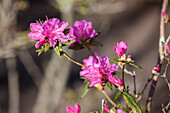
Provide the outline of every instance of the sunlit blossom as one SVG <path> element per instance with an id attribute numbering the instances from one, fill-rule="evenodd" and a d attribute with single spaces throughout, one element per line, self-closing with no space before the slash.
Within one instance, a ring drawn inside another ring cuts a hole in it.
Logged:
<path id="1" fill-rule="evenodd" d="M 127 48 L 127 43 L 126 43 L 123 41 L 122 40 L 119 44 L 118 42 L 116 47 L 114 47 L 114 52 L 119 56 L 124 56 L 122 55 L 126 54 Z"/>
<path id="2" fill-rule="evenodd" d="M 57 43 L 57 39 L 58 40 L 62 42 L 68 42 L 66 41 L 70 40 L 68 35 L 66 35 L 63 33 L 64 29 L 68 26 L 68 22 L 61 22 L 60 24 L 60 20 L 56 18 L 54 18 L 52 19 L 47 20 L 43 23 L 31 23 L 30 26 L 31 31 L 28 35 L 31 40 L 33 41 L 37 41 L 36 45 L 34 46 L 37 48 L 39 48 L 40 45 L 44 46 L 47 42 L 50 42 L 50 47 L 51 47 Z"/>
<path id="3" fill-rule="evenodd" d="M 92 28 L 92 22 L 88 22 L 85 20 L 81 20 L 83 21 L 77 21 L 74 23 L 74 27 L 72 24 L 70 27 L 70 31 L 69 35 L 73 38 L 74 41 L 75 39 L 75 42 L 71 44 L 70 45 L 70 46 L 79 44 L 86 39 L 88 39 L 92 38 L 97 35 L 99 34 Z"/>
<path id="4" fill-rule="evenodd" d="M 84 59 L 83 62 L 86 67 L 87 65 L 87 68 L 83 67 L 82 66 L 82 71 L 80 71 L 80 76 L 84 76 L 86 78 L 90 81 L 89 87 L 91 87 L 98 83 L 103 84 L 102 77 L 108 77 L 104 75 L 108 75 L 109 76 L 113 74 L 110 74 L 118 70 L 118 66 L 115 64 L 110 64 L 109 59 L 107 56 L 102 57 L 102 58 L 97 55 L 97 53 L 95 53 L 96 57 L 96 59 L 94 56 L 90 56 L 88 59 Z M 115 82 L 117 80 L 116 78 Z M 118 83 L 117 81 L 116 83 Z"/>

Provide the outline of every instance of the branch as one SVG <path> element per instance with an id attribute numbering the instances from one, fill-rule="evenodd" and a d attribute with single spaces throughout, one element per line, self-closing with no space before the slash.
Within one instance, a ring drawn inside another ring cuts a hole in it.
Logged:
<path id="1" fill-rule="evenodd" d="M 167 58 L 168 63 L 166 65 L 165 70 L 163 74 L 160 76 L 164 78 L 168 86 L 170 92 L 170 83 L 168 79 L 167 78 L 166 74 L 168 67 L 170 63 L 170 60 L 168 59 Z M 165 58 L 166 58 L 166 57 L 165 56 Z"/>
<path id="2" fill-rule="evenodd" d="M 158 71 L 154 71 L 153 69 L 152 74 L 153 76 L 151 85 L 149 93 L 146 104 L 146 112 L 150 113 L 151 111 L 151 107 L 152 101 L 156 86 L 158 78 L 159 78 L 161 67 L 164 60 L 164 51 L 165 35 L 165 28 L 164 17 L 162 16 L 162 12 L 166 12 L 167 7 L 168 3 L 168 0 L 164 0 L 162 6 L 161 14 L 160 25 L 160 32 L 159 45 L 158 54 L 159 52 L 158 56 L 158 60 L 157 65 L 159 66 L 159 70 Z"/>

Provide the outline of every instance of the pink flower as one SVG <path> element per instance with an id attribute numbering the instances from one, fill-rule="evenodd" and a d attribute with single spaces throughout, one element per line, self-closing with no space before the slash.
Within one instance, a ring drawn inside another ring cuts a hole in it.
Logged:
<path id="1" fill-rule="evenodd" d="M 124 56 L 122 55 L 126 54 L 127 48 L 127 43 L 126 43 L 122 41 L 119 43 L 117 43 L 117 47 L 114 47 L 114 52 L 119 56 Z"/>
<path id="2" fill-rule="evenodd" d="M 84 76 L 86 78 L 90 81 L 89 87 L 91 87 L 97 84 L 98 83 L 103 84 L 102 77 L 105 77 L 105 75 L 109 75 L 109 74 L 113 73 L 113 72 L 118 70 L 118 66 L 115 64 L 110 64 L 109 59 L 107 56 L 102 57 L 102 58 L 97 55 L 97 53 L 95 53 L 95 54 L 97 58 L 96 60 L 94 56 L 90 56 L 88 59 L 84 59 L 83 61 L 84 65 L 88 67 L 89 68 L 82 67 L 82 71 L 80 71 L 80 76 Z M 98 58 L 98 62 L 97 60 Z"/>
<path id="3" fill-rule="evenodd" d="M 78 104 L 77 102 L 74 107 L 74 108 L 70 106 L 66 106 L 66 109 L 67 113 L 80 113 L 80 109 L 81 110 L 79 105 Z"/>
<path id="4" fill-rule="evenodd" d="M 57 43 L 57 39 L 58 40 L 62 42 L 67 42 L 69 39 L 70 41 L 69 36 L 67 36 L 63 33 L 64 29 L 68 26 L 68 22 L 61 22 L 60 24 L 60 20 L 56 18 L 51 19 L 45 21 L 45 22 L 41 24 L 37 22 L 38 23 L 31 23 L 30 26 L 31 31 L 28 35 L 31 40 L 34 41 L 38 41 L 35 46 L 37 48 L 39 48 L 40 45 L 44 46 L 47 42 L 50 42 L 50 47 L 51 47 Z"/>
<path id="5" fill-rule="evenodd" d="M 117 109 L 117 113 L 127 113 L 121 110 L 122 109 Z"/>
<path id="6" fill-rule="evenodd" d="M 170 51 L 170 45 L 166 45 L 166 49 L 169 53 Z"/>
<path id="7" fill-rule="evenodd" d="M 83 75 L 83 76 L 89 80 L 90 81 L 89 86 L 90 87 L 91 87 L 97 84 L 97 83 L 101 83 L 102 78 L 102 74 L 100 72 L 99 68 L 91 66 L 89 66 L 87 70 L 89 71 Z"/>
<path id="8" fill-rule="evenodd" d="M 116 77 L 110 74 L 108 76 L 108 81 L 114 84 L 114 85 L 121 86 L 124 84 L 122 79 L 118 79 L 117 81 Z"/>
<path id="9" fill-rule="evenodd" d="M 81 40 L 93 38 L 95 36 L 99 34 L 94 30 L 92 28 L 92 22 L 88 22 L 85 20 L 81 20 L 83 21 L 76 21 L 73 27 L 71 24 L 70 29 L 70 33 L 69 33 L 70 35 L 73 39 L 74 40 L 76 41 L 68 46 L 70 46 L 78 44 L 80 44 Z"/>
<path id="10" fill-rule="evenodd" d="M 104 110 L 107 112 L 111 111 L 110 110 L 108 106 L 109 105 L 104 105 Z"/>
<path id="11" fill-rule="evenodd" d="M 100 66 L 100 69 L 103 74 L 109 74 L 113 73 L 113 72 L 118 70 L 119 67 L 115 64 L 110 64 L 109 59 L 107 56 L 105 56 L 99 59 Z"/>
<path id="12" fill-rule="evenodd" d="M 96 57 L 96 58 L 94 56 L 89 56 L 89 58 L 88 59 L 84 59 L 83 62 L 85 66 L 89 67 L 88 66 L 94 66 L 94 67 L 99 67 L 100 66 L 100 63 L 97 61 L 97 59 L 100 59 L 100 58 L 97 53 L 94 53 Z M 96 58 L 98 58 L 96 59 Z"/>

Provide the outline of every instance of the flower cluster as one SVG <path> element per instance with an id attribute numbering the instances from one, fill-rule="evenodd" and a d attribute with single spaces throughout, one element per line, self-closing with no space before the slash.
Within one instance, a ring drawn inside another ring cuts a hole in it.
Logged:
<path id="1" fill-rule="evenodd" d="M 86 40 L 87 39 L 93 38 L 95 36 L 99 34 L 94 30 L 92 28 L 92 22 L 88 22 L 85 20 L 81 20 L 83 21 L 76 21 L 73 27 L 73 25 L 70 26 L 70 34 L 69 32 L 70 37 L 71 37 L 76 41 L 68 46 L 76 45 L 79 45 L 80 43 L 81 42 Z"/>
<path id="2" fill-rule="evenodd" d="M 122 84 L 123 86 L 123 81 L 120 79 L 117 80 L 112 74 L 114 72 L 118 70 L 118 66 L 115 64 L 110 64 L 109 59 L 107 56 L 102 57 L 102 58 L 97 55 L 97 53 L 95 53 L 96 59 L 94 56 L 90 56 L 88 59 L 84 59 L 83 61 L 84 65 L 88 68 L 82 67 L 82 71 L 80 71 L 80 76 L 82 76 L 86 78 L 90 81 L 89 86 L 90 87 L 91 87 L 99 83 L 102 85 L 102 83 L 103 83 L 107 82 L 107 80 L 115 85 L 121 86 Z"/>
<path id="3" fill-rule="evenodd" d="M 63 33 L 64 29 L 68 26 L 68 22 L 61 22 L 60 24 L 60 20 L 56 18 L 51 19 L 47 20 L 43 23 L 31 23 L 30 26 L 31 31 L 28 35 L 31 40 L 33 41 L 37 41 L 36 45 L 34 46 L 37 48 L 39 48 L 40 45 L 44 46 L 47 42 L 50 42 L 50 47 L 51 47 L 56 44 L 58 40 L 62 42 L 66 42 L 71 39 L 66 35 Z"/>
<path id="4" fill-rule="evenodd" d="M 92 28 L 92 22 L 87 22 L 86 20 L 78 21 L 75 22 L 74 27 L 72 24 L 69 28 L 69 32 L 68 33 L 64 33 L 64 31 L 68 26 L 68 22 L 64 22 L 64 21 L 60 23 L 60 20 L 56 18 L 54 18 L 52 19 L 46 20 L 44 23 L 40 22 L 35 23 L 31 23 L 30 26 L 31 31 L 28 35 L 31 40 L 33 41 L 37 41 L 37 42 L 35 46 L 37 49 L 41 46 L 39 45 L 43 46 L 48 42 L 50 42 L 50 47 L 57 44 L 57 41 L 63 42 L 67 42 L 71 40 L 73 40 L 75 41 L 71 44 L 68 45 L 70 46 L 79 44 L 86 39 L 90 39 L 99 34 L 94 30 Z"/>

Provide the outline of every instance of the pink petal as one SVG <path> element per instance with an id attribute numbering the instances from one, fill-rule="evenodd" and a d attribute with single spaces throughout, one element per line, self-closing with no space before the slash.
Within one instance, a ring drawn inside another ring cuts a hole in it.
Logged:
<path id="1" fill-rule="evenodd" d="M 108 81 L 114 84 L 115 85 L 119 85 L 118 81 L 115 76 L 114 76 L 110 74 L 108 76 Z"/>
<path id="2" fill-rule="evenodd" d="M 64 29 L 68 26 L 68 22 L 61 22 L 59 25 L 59 26 L 58 30 L 63 31 L 64 31 Z"/>
<path id="3" fill-rule="evenodd" d="M 81 109 L 79 105 L 78 104 L 77 102 L 74 107 L 74 111 L 75 109 L 76 113 L 80 113 Z"/>
<path id="4" fill-rule="evenodd" d="M 118 79 L 118 82 L 119 86 L 122 86 L 124 83 L 122 79 Z"/>
<path id="5" fill-rule="evenodd" d="M 70 106 L 66 106 L 66 109 L 67 113 L 75 113 L 74 110 L 74 108 Z"/>
<path id="6" fill-rule="evenodd" d="M 166 45 L 166 49 L 169 53 L 170 49 L 170 45 Z"/>
<path id="7" fill-rule="evenodd" d="M 38 23 L 31 23 L 30 26 L 31 31 L 42 31 L 43 30 L 41 25 Z"/>
<path id="8" fill-rule="evenodd" d="M 121 110 L 122 109 L 117 109 L 117 113 L 127 113 Z"/>

